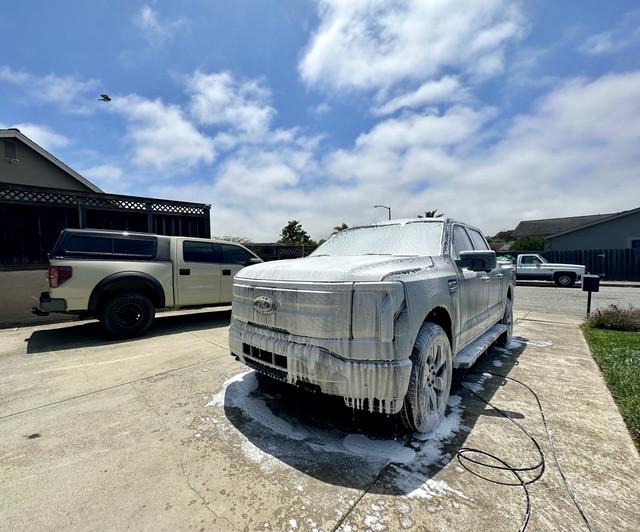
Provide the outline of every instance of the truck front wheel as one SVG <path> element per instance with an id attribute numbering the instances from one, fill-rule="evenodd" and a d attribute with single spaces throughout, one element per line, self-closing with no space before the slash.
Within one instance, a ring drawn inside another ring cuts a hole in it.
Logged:
<path id="1" fill-rule="evenodd" d="M 444 330 L 439 326 L 433 323 L 426 322 L 421 327 L 413 350 L 412 359 L 413 366 L 408 389 L 401 412 L 402 419 L 406 427 L 411 430 L 426 433 L 435 428 L 444 416 L 450 391 L 452 375 L 452 354 L 450 342 Z"/>
<path id="2" fill-rule="evenodd" d="M 102 310 L 100 320 L 104 328 L 109 334 L 118 338 L 130 338 L 142 335 L 150 327 L 154 320 L 155 316 L 155 311 L 154 306 L 150 299 L 145 295 L 141 293 L 134 292 L 132 293 L 123 293 L 115 295 L 107 301 Z"/>
<path id="3" fill-rule="evenodd" d="M 562 287 L 572 287 L 575 283 L 576 278 L 575 274 L 569 273 L 558 273 L 554 275 L 554 280 L 557 286 Z"/>

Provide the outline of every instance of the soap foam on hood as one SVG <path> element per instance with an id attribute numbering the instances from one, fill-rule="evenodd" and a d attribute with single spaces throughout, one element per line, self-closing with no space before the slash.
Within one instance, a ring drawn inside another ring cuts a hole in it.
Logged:
<path id="1" fill-rule="evenodd" d="M 377 255 L 347 256 L 320 256 L 266 262 L 245 267 L 235 276 L 239 279 L 274 281 L 281 280 L 295 282 L 311 281 L 316 282 L 374 281 L 378 281 L 392 271 L 407 269 L 432 267 L 433 263 L 432 257 L 405 257 Z"/>

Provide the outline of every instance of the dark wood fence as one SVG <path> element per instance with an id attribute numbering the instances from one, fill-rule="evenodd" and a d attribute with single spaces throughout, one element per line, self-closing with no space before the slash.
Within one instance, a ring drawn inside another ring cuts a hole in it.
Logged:
<path id="1" fill-rule="evenodd" d="M 315 250 L 318 246 L 305 246 L 278 244 L 250 244 L 245 245 L 265 261 L 269 261 L 286 259 L 299 258 L 307 256 Z"/>
<path id="2" fill-rule="evenodd" d="M 640 281 L 640 249 L 610 249 L 604 250 L 552 251 L 518 251 L 498 252 L 498 255 L 508 256 L 515 260 L 519 254 L 528 253 L 537 253 L 543 256 L 550 262 L 585 265 L 589 273 L 597 274 L 605 279 L 612 280 Z M 305 257 L 315 250 L 316 246 L 301 246 L 274 244 L 248 244 L 247 247 L 253 251 L 264 260 L 267 261 Z"/>
<path id="3" fill-rule="evenodd" d="M 11 267 L 22 267 L 47 264 L 47 255 L 64 228 L 86 228 L 124 230 L 162 234 L 210 238 L 210 205 L 113 194 L 79 192 L 57 189 L 0 183 L 0 266 Z"/>
<path id="4" fill-rule="evenodd" d="M 540 252 L 536 251 L 518 251 L 498 252 L 498 255 L 508 256 L 514 259 L 520 254 L 527 253 L 538 253 L 550 262 L 558 263 L 586 265 L 588 273 L 597 274 L 608 280 L 640 281 L 640 249 L 606 249 L 602 250 L 547 251 Z"/>

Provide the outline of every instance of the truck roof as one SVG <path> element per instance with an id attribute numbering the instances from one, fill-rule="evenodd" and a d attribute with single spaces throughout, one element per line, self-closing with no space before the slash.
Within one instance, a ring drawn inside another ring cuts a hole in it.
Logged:
<path id="1" fill-rule="evenodd" d="M 188 240 L 231 244 L 243 247 L 242 244 L 219 239 L 184 236 L 176 236 L 162 235 L 151 233 L 120 230 L 94 229 L 87 228 L 85 229 L 71 229 L 67 228 L 61 232 L 86 235 L 96 235 L 127 236 L 152 237 L 163 239 L 167 239 L 188 238 Z"/>

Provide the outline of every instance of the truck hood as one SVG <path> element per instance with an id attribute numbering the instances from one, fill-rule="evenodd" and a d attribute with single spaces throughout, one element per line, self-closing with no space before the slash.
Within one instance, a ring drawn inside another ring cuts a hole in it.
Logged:
<path id="1" fill-rule="evenodd" d="M 266 262 L 244 268 L 235 276 L 239 278 L 261 280 L 274 280 L 310 282 L 379 281 L 389 274 L 419 269 L 433 266 L 433 260 L 429 257 L 398 257 L 375 255 L 367 256 L 321 256 Z"/>

